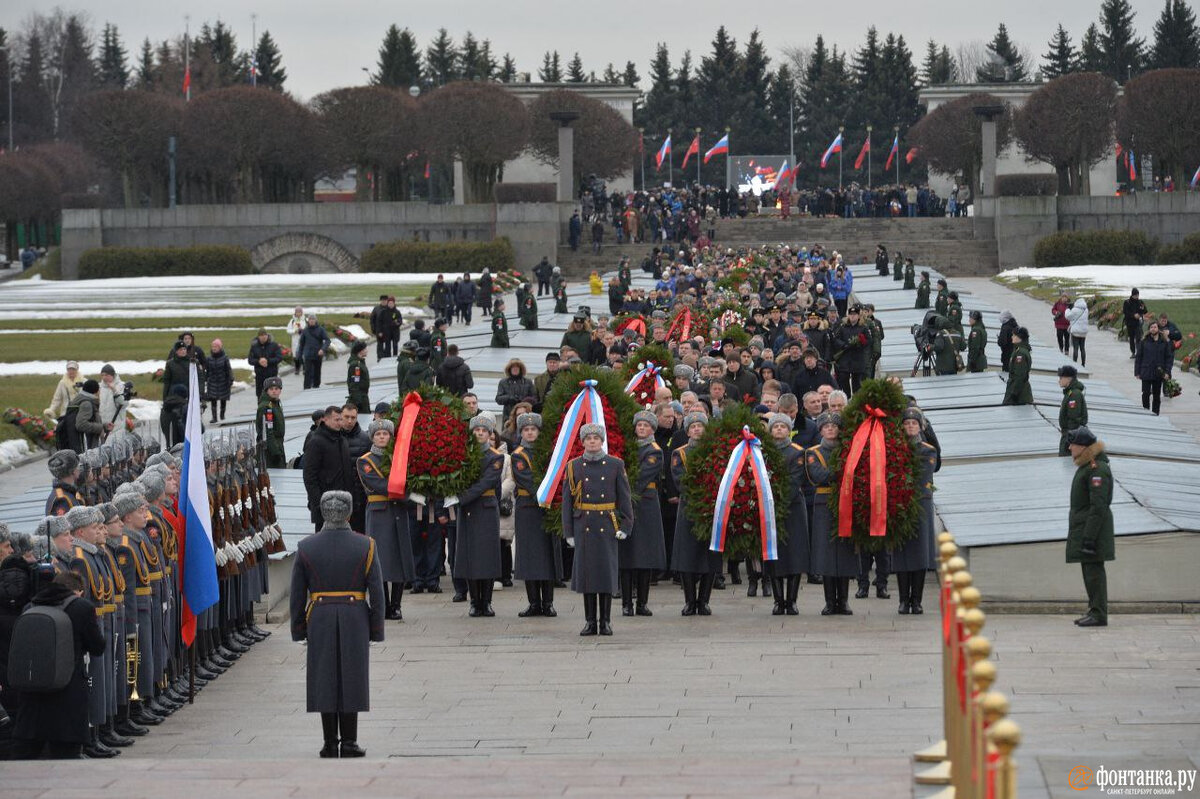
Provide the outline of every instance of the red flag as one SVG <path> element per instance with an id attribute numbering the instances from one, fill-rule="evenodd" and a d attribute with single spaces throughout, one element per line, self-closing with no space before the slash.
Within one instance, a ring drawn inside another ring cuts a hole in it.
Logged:
<path id="1" fill-rule="evenodd" d="M 644 134 L 639 131 L 639 142 L 638 153 L 644 153 Z"/>
<path id="2" fill-rule="evenodd" d="M 854 169 L 862 169 L 863 163 L 867 154 L 871 151 L 869 134 L 864 142 L 855 162 Z"/>
<path id="3" fill-rule="evenodd" d="M 914 147 L 914 148 L 909 149 L 905 157 L 906 164 L 911 164 L 918 154 L 919 148 Z"/>
<path id="4" fill-rule="evenodd" d="M 431 174 L 429 161 L 427 161 L 425 165 L 424 174 L 424 179 L 429 179 Z"/>
<path id="5" fill-rule="evenodd" d="M 1117 142 L 1115 146 L 1115 155 L 1117 159 L 1121 159 L 1124 151 L 1122 146 L 1120 142 Z"/>
<path id="6" fill-rule="evenodd" d="M 183 87 L 182 87 L 184 95 L 186 96 L 190 90 L 191 82 L 190 65 L 185 67 L 185 73 L 183 81 Z"/>
<path id="7" fill-rule="evenodd" d="M 686 168 L 689 158 L 693 155 L 699 156 L 699 149 L 700 139 L 698 134 L 690 144 L 685 154 L 681 167 L 681 169 Z"/>

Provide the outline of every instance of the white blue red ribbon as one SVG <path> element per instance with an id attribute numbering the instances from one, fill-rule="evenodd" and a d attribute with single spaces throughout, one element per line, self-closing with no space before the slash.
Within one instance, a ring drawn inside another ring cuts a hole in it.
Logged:
<path id="1" fill-rule="evenodd" d="M 756 506 L 758 511 L 761 542 L 762 561 L 775 561 L 778 557 L 778 548 L 774 501 L 769 475 L 763 455 L 761 441 L 753 435 L 748 426 L 742 430 L 743 440 L 736 445 L 731 454 L 717 492 L 710 545 L 710 551 L 724 552 L 736 485 L 748 464 L 754 477 Z"/>
<path id="2" fill-rule="evenodd" d="M 607 434 L 600 395 L 596 389 L 597 380 L 585 380 L 580 382 L 581 390 L 571 402 L 564 416 L 557 440 L 547 467 L 547 471 L 536 493 L 537 502 L 544 507 L 550 507 L 565 474 L 571 444 L 584 424 L 596 424 L 605 429 L 603 449 L 607 453 Z"/>
<path id="3" fill-rule="evenodd" d="M 633 394 L 635 390 L 647 376 L 653 375 L 655 379 L 655 389 L 666 387 L 666 383 L 661 374 L 661 368 L 652 362 L 647 362 L 633 378 L 628 383 L 624 389 L 626 394 Z"/>

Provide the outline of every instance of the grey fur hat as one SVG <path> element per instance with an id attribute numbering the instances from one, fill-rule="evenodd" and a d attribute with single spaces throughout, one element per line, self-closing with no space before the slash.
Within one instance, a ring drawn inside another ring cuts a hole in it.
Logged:
<path id="1" fill-rule="evenodd" d="M 103 522 L 107 523 L 111 519 L 119 517 L 119 513 L 114 503 L 110 502 L 106 502 L 96 506 L 99 512 L 103 518 Z"/>
<path id="2" fill-rule="evenodd" d="M 815 422 L 819 430 L 828 424 L 834 424 L 840 428 L 842 425 L 842 417 L 840 413 L 827 411 L 817 416 Z"/>
<path id="3" fill-rule="evenodd" d="M 127 515 L 145 506 L 146 502 L 140 493 L 134 490 L 128 490 L 126 491 L 118 491 L 113 498 L 112 503 L 118 513 L 122 518 Z"/>
<path id="4" fill-rule="evenodd" d="M 690 380 L 694 377 L 695 371 L 689 364 L 678 364 L 674 366 L 673 375 L 676 378 L 684 378 Z"/>
<path id="5" fill-rule="evenodd" d="M 768 432 L 775 424 L 782 424 L 790 428 L 792 427 L 792 420 L 787 414 L 779 413 L 772 413 L 768 418 L 767 422 Z"/>
<path id="6" fill-rule="evenodd" d="M 145 463 L 147 468 L 153 466 L 160 464 L 168 467 L 168 468 L 174 465 L 174 458 L 168 452 L 160 452 L 148 457 Z"/>
<path id="7" fill-rule="evenodd" d="M 533 426 L 541 430 L 543 423 L 541 414 L 533 413 L 525 413 L 518 415 L 516 426 L 518 433 L 528 426 Z"/>
<path id="8" fill-rule="evenodd" d="M 471 419 L 469 423 L 469 429 L 472 431 L 479 427 L 483 427 L 490 432 L 494 432 L 496 427 L 494 417 L 489 413 L 480 413 Z"/>
<path id="9" fill-rule="evenodd" d="M 592 423 L 581 425 L 579 432 L 579 436 L 581 441 L 589 435 L 598 435 L 602 440 L 606 439 L 606 433 L 605 428 L 600 425 Z"/>
<path id="10" fill-rule="evenodd" d="M 707 425 L 709 421 L 707 414 L 700 412 L 693 412 L 686 415 L 685 414 L 683 428 L 685 432 L 689 430 L 692 425 L 696 423 Z"/>
<path id="11" fill-rule="evenodd" d="M 48 469 L 54 478 L 61 479 L 72 476 L 79 465 L 79 456 L 72 450 L 58 450 L 49 457 L 47 464 Z"/>
<path id="12" fill-rule="evenodd" d="M 901 418 L 903 422 L 910 419 L 916 420 L 920 424 L 923 429 L 925 425 L 925 419 L 923 414 L 920 409 L 914 406 L 910 406 L 902 412 Z"/>
<path id="13" fill-rule="evenodd" d="M 96 518 L 96 514 L 92 507 L 84 506 L 76 506 L 67 511 L 64 517 L 69 530 L 74 531 L 95 523 Z"/>
<path id="14" fill-rule="evenodd" d="M 142 476 L 151 475 L 156 475 L 161 478 L 164 482 L 171 473 L 171 469 L 164 463 L 156 463 L 155 465 L 149 466 L 143 471 Z"/>
<path id="15" fill-rule="evenodd" d="M 353 510 L 353 500 L 351 494 L 345 491 L 327 491 L 320 497 L 320 509 L 326 525 L 339 526 L 346 524 L 349 520 Z"/>
<path id="16" fill-rule="evenodd" d="M 146 472 L 134 484 L 137 489 L 149 504 L 155 502 L 165 493 L 165 483 L 159 475 L 152 472 Z"/>
<path id="17" fill-rule="evenodd" d="M 379 419 L 371 422 L 368 426 L 367 432 L 369 437 L 373 439 L 375 433 L 381 430 L 386 430 L 389 434 L 394 435 L 395 431 L 395 425 L 390 419 Z"/>
<path id="18" fill-rule="evenodd" d="M 0 522 L 0 543 L 12 540 L 12 535 L 7 524 Z"/>
<path id="19" fill-rule="evenodd" d="M 651 425 L 652 429 L 657 429 L 658 425 L 658 421 L 656 416 L 652 411 L 641 410 L 634 414 L 633 421 L 635 425 L 639 422 L 645 422 Z"/>

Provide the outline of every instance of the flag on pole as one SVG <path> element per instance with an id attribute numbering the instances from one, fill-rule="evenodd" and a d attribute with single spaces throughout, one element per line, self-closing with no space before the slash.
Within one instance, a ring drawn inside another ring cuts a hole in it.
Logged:
<path id="1" fill-rule="evenodd" d="M 703 162 L 707 164 L 713 156 L 720 154 L 724 154 L 728 155 L 729 151 L 729 137 L 727 133 L 712 146 L 704 155 Z"/>
<path id="2" fill-rule="evenodd" d="M 869 134 L 868 134 L 857 157 L 854 165 L 855 169 L 862 169 L 867 154 L 871 151 L 870 138 Z"/>
<path id="3" fill-rule="evenodd" d="M 681 167 L 681 169 L 686 169 L 688 161 L 693 154 L 699 157 L 699 152 L 700 138 L 698 133 L 689 146 L 685 154 Z"/>
<path id="4" fill-rule="evenodd" d="M 190 647 L 195 638 L 196 616 L 218 602 L 219 594 L 202 435 L 202 415 L 197 367 L 194 362 L 189 365 L 189 400 L 187 411 L 179 497 L 179 512 L 184 524 L 179 536 L 179 553 L 183 601 L 181 634 L 186 645 Z"/>
<path id="5" fill-rule="evenodd" d="M 1134 152 L 1129 149 L 1126 153 L 1127 162 L 1130 180 L 1134 181 L 1138 179 L 1138 175 L 1136 163 L 1136 158 Z"/>
<path id="6" fill-rule="evenodd" d="M 430 163 L 428 160 L 425 165 L 424 172 L 424 178 L 429 179 L 431 175 L 431 170 Z"/>
<path id="7" fill-rule="evenodd" d="M 1200 167 L 1198 167 L 1191 180 L 1189 184 L 1191 188 L 1195 189 L 1200 181 Z"/>
<path id="8" fill-rule="evenodd" d="M 899 145 L 898 134 L 894 139 L 893 143 L 889 152 L 885 166 L 885 171 L 891 168 L 894 158 L 898 155 Z"/>
<path id="9" fill-rule="evenodd" d="M 905 156 L 905 164 L 911 164 L 912 162 L 917 156 L 919 152 L 919 148 L 915 147 L 909 149 Z"/>
<path id="10" fill-rule="evenodd" d="M 643 133 L 639 131 L 638 150 L 639 153 L 644 153 L 644 137 Z"/>
<path id="11" fill-rule="evenodd" d="M 190 65 L 185 67 L 185 74 L 183 80 L 182 92 L 186 96 L 190 96 L 191 78 Z"/>
<path id="12" fill-rule="evenodd" d="M 823 155 L 821 161 L 821 168 L 824 169 L 832 155 L 842 151 L 843 137 L 840 132 L 835 138 Z"/>
<path id="13" fill-rule="evenodd" d="M 656 169 L 660 170 L 663 162 L 671 157 L 671 137 L 669 133 L 656 155 Z"/>
<path id="14" fill-rule="evenodd" d="M 1117 142 L 1115 146 L 1115 156 L 1117 159 L 1121 159 L 1124 151 L 1122 146 L 1120 142 Z"/>
<path id="15" fill-rule="evenodd" d="M 788 161 L 785 159 L 778 173 L 774 184 L 775 188 L 780 190 L 786 187 L 786 185 L 792 181 L 794 177 L 794 169 L 790 168 Z"/>

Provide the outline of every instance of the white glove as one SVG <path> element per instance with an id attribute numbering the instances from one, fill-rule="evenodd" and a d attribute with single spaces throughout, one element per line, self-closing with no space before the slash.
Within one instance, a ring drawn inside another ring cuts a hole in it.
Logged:
<path id="1" fill-rule="evenodd" d="M 416 504 L 420 506 L 426 505 L 426 497 L 422 494 L 413 492 L 408 495 L 409 500 Z"/>
<path id="2" fill-rule="evenodd" d="M 615 534 L 616 538 L 621 541 L 626 540 L 629 536 L 629 534 L 621 530 L 617 530 Z"/>
<path id="3" fill-rule="evenodd" d="M 457 505 L 459 501 L 457 496 L 446 497 L 443 501 L 444 507 L 448 508 Z"/>
<path id="4" fill-rule="evenodd" d="M 575 545 L 575 541 L 574 537 L 568 537 L 566 540 L 567 545 L 573 549 Z"/>
<path id="5" fill-rule="evenodd" d="M 264 544 L 263 534 L 260 531 L 253 536 L 252 541 L 255 549 L 261 549 Z"/>
<path id="6" fill-rule="evenodd" d="M 219 548 L 215 553 L 215 562 L 218 567 L 226 565 L 227 560 L 225 556 L 223 548 Z"/>

